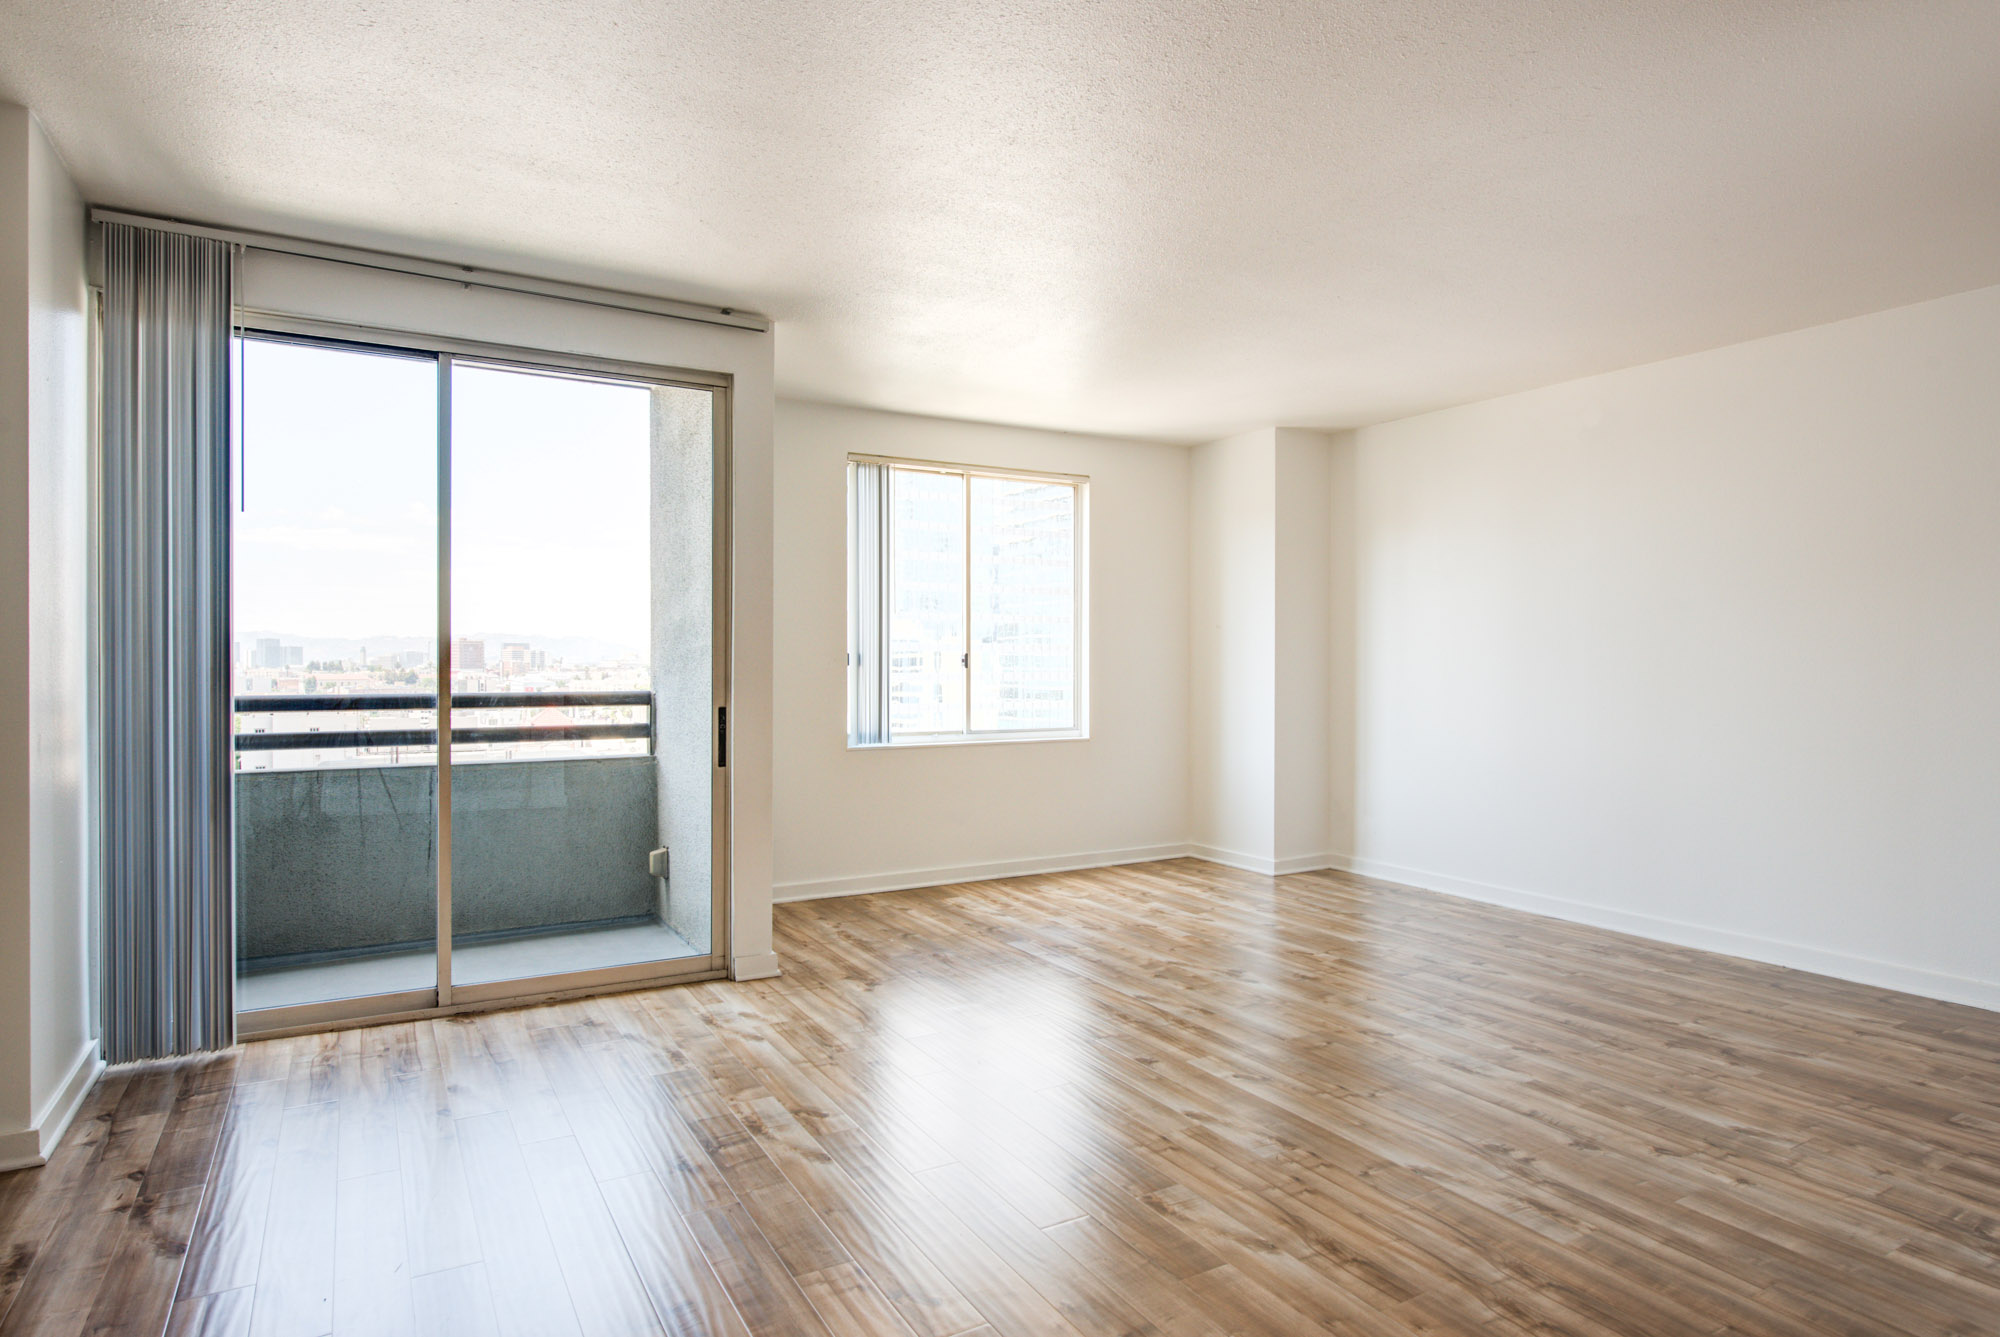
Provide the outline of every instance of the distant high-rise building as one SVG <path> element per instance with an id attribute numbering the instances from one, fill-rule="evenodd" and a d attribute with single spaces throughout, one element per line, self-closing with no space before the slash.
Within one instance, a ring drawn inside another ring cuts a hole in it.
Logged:
<path id="1" fill-rule="evenodd" d="M 521 674 L 530 670 L 530 648 L 528 643 L 502 643 L 500 668 L 503 673 L 510 676 Z"/>
<path id="2" fill-rule="evenodd" d="M 452 647 L 452 669 L 459 672 L 482 671 L 486 670 L 486 646 L 483 640 L 462 637 L 454 641 Z"/>
<path id="3" fill-rule="evenodd" d="M 286 645 L 276 638 L 258 638 L 255 643 L 251 659 L 251 666 L 259 668 L 281 668 L 301 665 L 304 661 L 304 647 L 300 645 Z"/>

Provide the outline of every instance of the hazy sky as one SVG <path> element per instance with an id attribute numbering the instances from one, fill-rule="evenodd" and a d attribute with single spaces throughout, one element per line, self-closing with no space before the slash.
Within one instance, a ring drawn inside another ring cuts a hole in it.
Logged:
<path id="1" fill-rule="evenodd" d="M 253 339 L 244 344 L 243 506 L 236 517 L 236 623 L 239 628 L 331 639 L 435 635 L 436 371 L 433 362 Z M 649 389 L 460 365 L 453 374 L 453 625 L 468 632 L 503 629 L 536 637 L 587 636 L 645 654 L 649 637 Z"/>

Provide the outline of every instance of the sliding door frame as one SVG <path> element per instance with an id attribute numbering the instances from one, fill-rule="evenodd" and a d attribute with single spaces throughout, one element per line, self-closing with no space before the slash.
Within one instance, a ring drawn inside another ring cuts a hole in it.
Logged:
<path id="1" fill-rule="evenodd" d="M 242 338 L 271 338 L 372 352 L 415 354 L 435 359 L 438 379 L 437 434 L 438 839 L 434 891 L 438 908 L 436 987 L 236 1013 L 239 1038 L 271 1037 L 501 1008 L 534 1002 L 727 977 L 730 946 L 733 827 L 726 730 L 732 678 L 732 409 L 732 375 L 454 338 L 239 308 L 234 334 Z M 450 759 L 451 371 L 460 361 L 503 369 L 576 373 L 653 386 L 697 390 L 711 393 L 712 610 L 710 940 L 706 955 L 476 984 L 454 984 L 451 979 Z"/>
<path id="2" fill-rule="evenodd" d="M 437 629 L 435 657 L 436 805 L 436 847 L 433 890 L 436 921 L 433 942 L 437 1007 L 452 1005 L 452 792 L 451 762 L 453 705 L 451 676 L 452 602 L 452 427 L 454 354 L 441 352 L 435 355 L 436 396 L 435 445 Z"/>

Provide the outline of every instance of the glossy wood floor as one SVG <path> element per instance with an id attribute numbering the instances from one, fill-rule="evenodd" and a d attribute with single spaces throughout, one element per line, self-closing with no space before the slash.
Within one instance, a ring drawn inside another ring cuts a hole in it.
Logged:
<path id="1" fill-rule="evenodd" d="M 0 1332 L 349 1333 L 1095 1334 L 1346 1333 L 2000 1334 L 2000 1017 L 1328 874 L 1270 879 L 1177 862 L 781 907 L 782 980 L 694 986 L 482 1016 L 254 1044 L 223 1057 L 112 1074 L 50 1167 L 0 1179 Z"/>

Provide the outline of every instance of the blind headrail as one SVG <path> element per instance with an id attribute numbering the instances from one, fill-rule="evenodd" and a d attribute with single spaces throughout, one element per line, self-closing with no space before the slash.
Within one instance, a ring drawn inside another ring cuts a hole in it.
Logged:
<path id="1" fill-rule="evenodd" d="M 250 249 L 304 257 L 480 287 L 764 333 L 771 329 L 770 318 L 755 312 L 440 261 L 396 253 L 133 213 L 94 205 L 88 213 L 91 223 L 117 223 L 215 239 Z"/>

